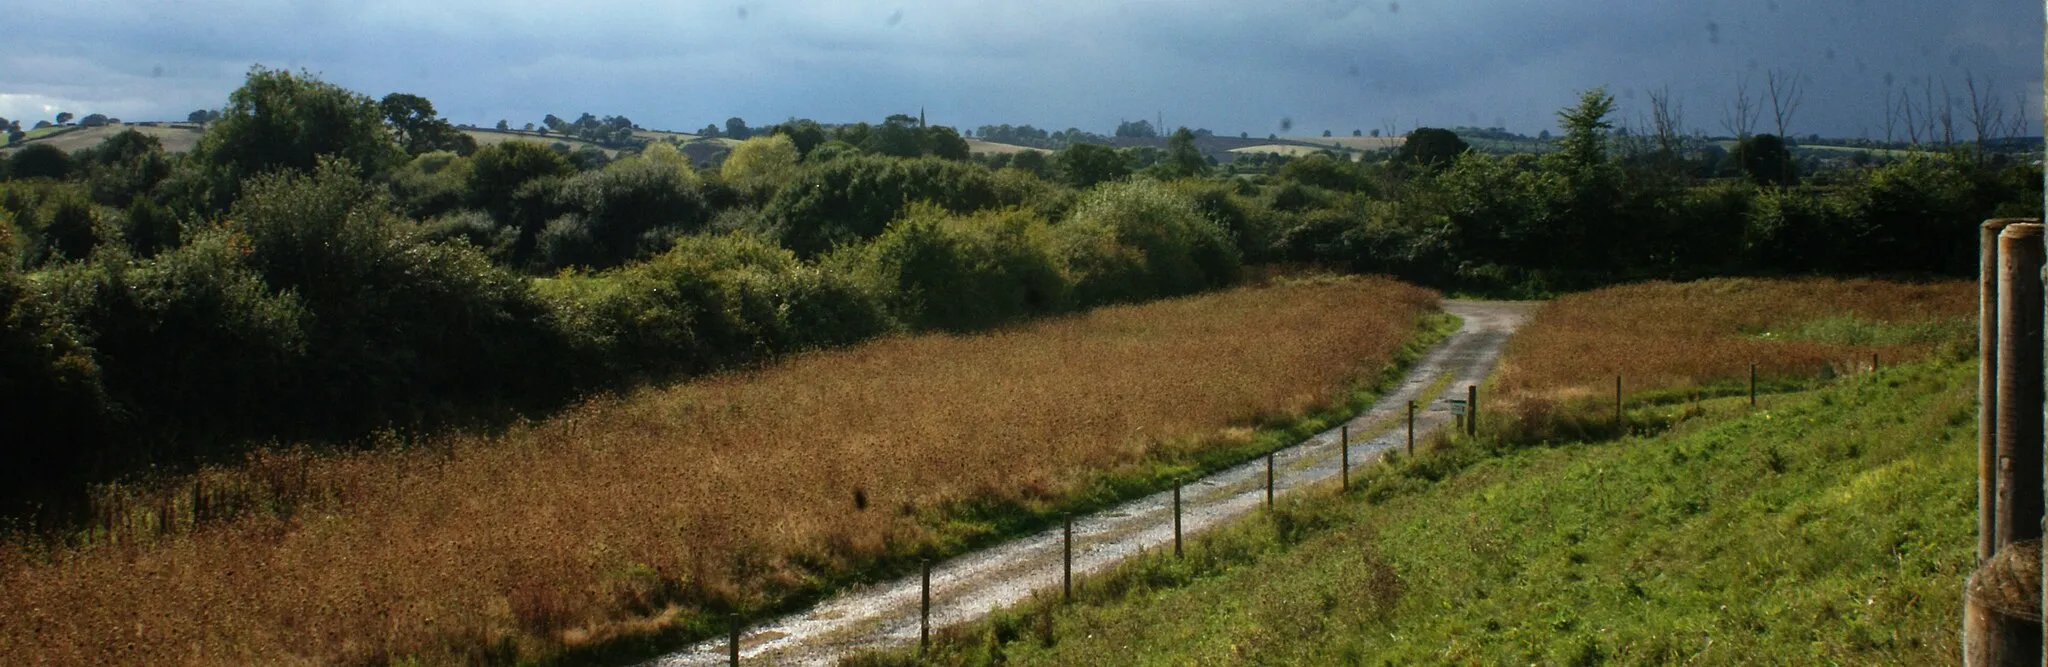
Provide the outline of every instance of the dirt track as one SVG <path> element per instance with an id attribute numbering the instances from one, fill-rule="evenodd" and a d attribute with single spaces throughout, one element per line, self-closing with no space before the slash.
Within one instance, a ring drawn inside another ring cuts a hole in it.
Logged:
<path id="1" fill-rule="evenodd" d="M 1465 386 L 1478 384 L 1490 374 L 1509 335 L 1525 321 L 1535 304 L 1494 302 L 1446 301 L 1443 309 L 1463 319 L 1463 326 L 1416 363 L 1400 385 L 1348 423 L 1355 435 L 1351 448 L 1352 465 L 1361 465 L 1406 442 L 1405 427 L 1386 428 L 1366 439 L 1355 436 L 1405 415 L 1405 406 L 1445 374 L 1452 378 L 1444 393 L 1417 413 L 1417 431 L 1425 433 L 1452 421 L 1448 399 L 1463 399 Z M 782 664 L 829 664 L 855 650 L 913 643 L 918 637 L 919 579 L 916 575 L 844 592 L 811 609 L 750 627 L 742 636 L 742 660 Z M 933 565 L 932 627 L 936 628 L 977 619 L 992 609 L 1012 605 L 1041 590 L 1057 591 L 1061 574 L 1061 530 L 1057 527 Z M 1143 550 L 1170 547 L 1172 539 L 1171 491 L 1155 494 L 1075 521 L 1074 568 L 1076 577 L 1103 570 Z M 1224 470 L 1187 485 L 1183 493 L 1183 531 L 1191 535 L 1260 507 L 1264 503 L 1265 463 L 1262 459 Z M 1339 430 L 1333 429 L 1276 453 L 1276 490 L 1280 495 L 1339 475 Z M 726 641 L 709 641 L 646 664 L 657 667 L 724 664 L 728 657 Z"/>

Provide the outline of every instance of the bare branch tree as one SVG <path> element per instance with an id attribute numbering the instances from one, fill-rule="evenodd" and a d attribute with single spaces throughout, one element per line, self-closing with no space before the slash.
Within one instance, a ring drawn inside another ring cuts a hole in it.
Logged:
<path id="1" fill-rule="evenodd" d="M 1974 135 L 1974 143 L 1979 161 L 1983 159 L 1989 141 L 2002 131 L 2005 110 L 2002 103 L 1995 98 L 1995 85 L 1990 81 L 1984 82 L 1981 89 L 1972 72 L 1966 72 L 1965 83 L 1967 94 L 1966 118 Z"/>
<path id="2" fill-rule="evenodd" d="M 1800 73 L 1789 73 L 1776 69 L 1767 71 L 1766 87 L 1777 133 L 1780 138 L 1784 138 L 1798 108 L 1802 102 L 1804 92 Z"/>
<path id="3" fill-rule="evenodd" d="M 1659 153 L 1667 164 L 1675 162 L 1684 149 L 1684 137 L 1682 100 L 1673 100 L 1668 85 L 1660 89 L 1649 93 L 1652 115 L 1652 124 Z"/>
<path id="4" fill-rule="evenodd" d="M 1917 148 L 1921 142 L 1920 126 L 1916 118 L 1913 100 L 1909 90 L 1902 90 L 1900 94 L 1900 102 L 1903 112 L 1904 126 L 1908 135 L 1910 146 Z"/>
<path id="5" fill-rule="evenodd" d="M 1899 106 L 1892 93 L 1892 84 L 1888 75 L 1886 84 L 1884 106 L 1884 143 L 1888 147 L 1893 143 L 1900 113 Z"/>
<path id="6" fill-rule="evenodd" d="M 1942 109 L 1938 115 L 1940 124 L 1943 147 L 1951 148 L 1956 145 L 1955 122 L 1954 110 L 1956 105 L 1956 100 L 1945 80 L 1941 86 L 1944 94 Z"/>
<path id="7" fill-rule="evenodd" d="M 1738 140 L 1748 139 L 1760 112 L 1749 95 L 1750 77 L 1746 74 L 1739 75 L 1736 96 L 1725 114 L 1721 124 Z"/>

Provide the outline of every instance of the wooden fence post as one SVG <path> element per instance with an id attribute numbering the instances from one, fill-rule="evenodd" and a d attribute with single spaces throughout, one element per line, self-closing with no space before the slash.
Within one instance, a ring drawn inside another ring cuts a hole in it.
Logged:
<path id="1" fill-rule="evenodd" d="M 1063 557 L 1063 601 L 1071 602 L 1072 596 L 1073 527 L 1073 515 L 1067 515 L 1064 522 Z"/>
<path id="2" fill-rule="evenodd" d="M 1182 536 L 1182 483 L 1176 482 L 1173 492 L 1173 529 L 1175 557 L 1179 558 L 1183 555 Z"/>
<path id="3" fill-rule="evenodd" d="M 1624 427 L 1623 398 L 1623 390 L 1622 377 L 1617 374 L 1615 385 L 1616 389 L 1615 398 L 1615 405 L 1616 423 L 1618 429 Z"/>
<path id="4" fill-rule="evenodd" d="M 2042 226 L 2030 223 L 2008 224 L 1998 235 L 1997 338 L 1995 382 L 1995 457 L 1992 462 L 1995 485 L 1991 527 L 1993 552 L 1965 583 L 1963 662 L 1972 666 L 2042 665 L 2043 635 L 2039 615 L 2040 594 L 2030 590 L 2015 597 L 2016 581 L 2037 580 L 2042 565 L 2038 547 L 2044 510 L 2043 481 L 2043 264 Z"/>
<path id="5" fill-rule="evenodd" d="M 1340 490 L 1348 492 L 1349 484 L 1349 445 L 1348 424 L 1341 426 L 1340 447 Z"/>
<path id="6" fill-rule="evenodd" d="M 928 653 L 930 641 L 929 629 L 930 625 L 931 585 L 931 567 L 930 560 L 922 561 L 921 609 L 920 614 L 920 637 L 919 654 L 921 658 Z"/>
<path id="7" fill-rule="evenodd" d="M 1266 506 L 1269 511 L 1273 508 L 1274 502 L 1274 495 L 1275 477 L 1274 473 L 1275 463 L 1275 454 L 1270 452 L 1266 455 Z"/>
<path id="8" fill-rule="evenodd" d="M 729 665 L 736 667 L 740 664 L 740 655 L 742 627 L 740 613 L 731 613 L 728 618 L 729 622 Z"/>
<path id="9" fill-rule="evenodd" d="M 1417 403 L 1413 401 L 1408 402 L 1407 423 L 1407 432 L 1406 453 L 1412 457 L 1414 453 L 1415 439 L 1415 424 L 1417 408 Z"/>
<path id="10" fill-rule="evenodd" d="M 1478 406 L 1476 385 L 1468 385 L 1468 393 L 1466 413 L 1467 437 L 1476 437 L 1477 431 Z"/>

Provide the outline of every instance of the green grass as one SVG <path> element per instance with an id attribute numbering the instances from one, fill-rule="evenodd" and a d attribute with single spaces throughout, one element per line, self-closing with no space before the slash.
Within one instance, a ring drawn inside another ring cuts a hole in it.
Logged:
<path id="1" fill-rule="evenodd" d="M 1967 341 L 1972 339 L 1977 327 L 1976 321 L 1971 318 L 1890 323 L 1865 320 L 1849 316 L 1835 316 L 1801 323 L 1791 330 L 1754 332 L 1751 336 L 1766 340 L 1809 340 L 1836 345 L 1857 346 L 1882 346 L 1932 344 L 1948 341 Z"/>
<path id="2" fill-rule="evenodd" d="M 1429 454 L 1376 468 L 1358 494 L 1308 493 L 1283 502 L 1280 510 L 1201 536 L 1184 562 L 1163 555 L 1142 558 L 1086 583 L 1074 607 L 1033 602 L 943 634 L 934 664 L 988 664 L 994 654 L 1014 664 L 1593 664 L 1927 664 L 1955 662 L 1960 588 L 1974 555 L 1974 362 L 1942 361 L 1847 378 L 1830 386 L 1768 397 L 1761 411 L 1736 398 L 1638 408 L 1630 421 L 1664 425 L 1662 433 L 1601 443 L 1519 448 L 1488 442 L 1437 442 Z M 862 657 L 877 664 L 913 662 L 906 652 Z"/>

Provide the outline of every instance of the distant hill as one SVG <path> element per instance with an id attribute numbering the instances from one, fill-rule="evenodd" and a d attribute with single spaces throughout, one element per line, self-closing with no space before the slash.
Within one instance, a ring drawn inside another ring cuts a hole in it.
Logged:
<path id="1" fill-rule="evenodd" d="M 31 138 L 16 144 L 10 144 L 0 149 L 0 154 L 9 153 L 24 146 L 34 144 L 47 144 L 68 152 L 97 147 L 101 142 L 124 131 L 132 129 L 157 138 L 168 152 L 181 153 L 194 149 L 204 129 L 202 125 L 187 123 L 148 123 L 124 123 L 93 127 L 68 126 L 58 131 Z"/>

